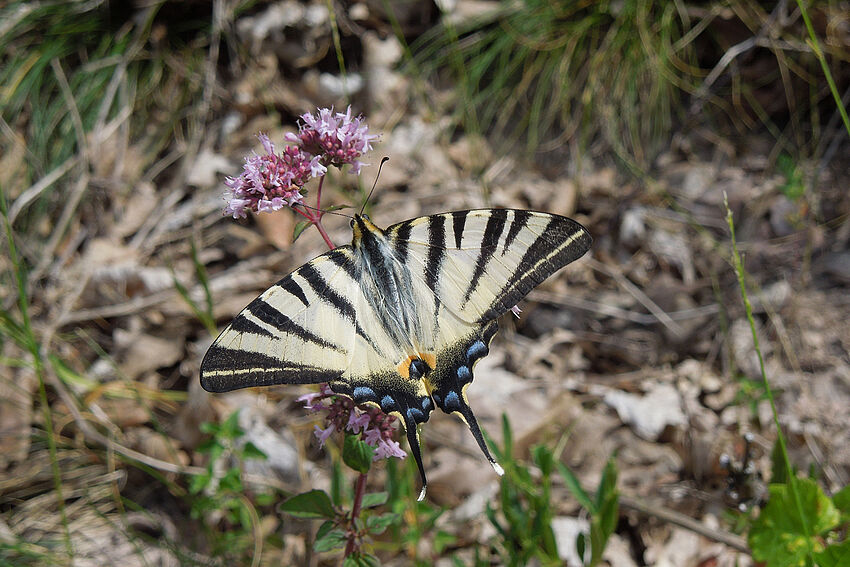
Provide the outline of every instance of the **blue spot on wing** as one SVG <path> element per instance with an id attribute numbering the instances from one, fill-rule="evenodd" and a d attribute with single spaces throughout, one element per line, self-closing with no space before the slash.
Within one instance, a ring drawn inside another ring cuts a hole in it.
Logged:
<path id="1" fill-rule="evenodd" d="M 477 340 L 469 346 L 466 353 L 468 360 L 474 360 L 480 358 L 484 356 L 488 353 L 488 348 L 486 344 L 481 340 Z"/>
<path id="2" fill-rule="evenodd" d="M 472 379 L 472 374 L 468 366 L 464 366 L 458 367 L 456 372 L 458 378 L 461 383 L 469 383 Z"/>
<path id="3" fill-rule="evenodd" d="M 386 394 L 381 400 L 381 407 L 382 411 L 386 412 L 391 411 L 395 408 L 396 403 L 392 396 Z"/>
<path id="4" fill-rule="evenodd" d="M 375 400 L 377 397 L 376 393 L 371 388 L 364 386 L 358 386 L 353 389 L 352 397 L 357 401 L 368 400 Z"/>
<path id="5" fill-rule="evenodd" d="M 456 391 L 450 391 L 446 394 L 443 406 L 445 411 L 451 412 L 456 411 L 460 409 L 460 399 Z"/>
<path id="6" fill-rule="evenodd" d="M 416 422 L 423 420 L 425 415 L 422 411 L 417 408 L 408 408 L 406 412 L 407 418 Z"/>

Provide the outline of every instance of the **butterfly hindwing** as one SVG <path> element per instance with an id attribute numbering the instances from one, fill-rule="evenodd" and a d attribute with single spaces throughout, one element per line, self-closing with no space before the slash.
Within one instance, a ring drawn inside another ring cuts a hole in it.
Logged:
<path id="1" fill-rule="evenodd" d="M 373 309 L 364 296 L 351 246 L 344 246 L 321 255 L 286 276 L 249 304 L 219 336 L 207 352 L 201 365 L 201 384 L 207 391 L 224 392 L 244 387 L 329 382 L 333 392 L 350 396 L 358 403 L 370 403 L 399 418 L 407 430 L 408 439 L 424 478 L 416 425 L 428 420 L 433 404 L 420 375 L 429 368 L 415 362 L 410 363 L 404 376 L 395 361 L 409 358 L 407 351 L 392 341 L 391 333 L 373 323 Z"/>
<path id="2" fill-rule="evenodd" d="M 446 346 L 437 352 L 435 367 L 428 377 L 434 402 L 443 412 L 450 414 L 456 414 L 464 420 L 485 456 L 501 475 L 501 469 L 489 452 L 479 426 L 466 397 L 466 389 L 472 383 L 474 366 L 478 361 L 489 353 L 489 345 L 499 327 L 496 321 L 491 321 L 476 329 L 464 338 Z"/>
<path id="3" fill-rule="evenodd" d="M 489 345 L 498 328 L 495 319 L 512 308 L 532 289 L 563 266 L 582 256 L 589 249 L 591 238 L 580 224 L 561 216 L 522 210 L 486 209 L 447 213 L 417 218 L 391 226 L 386 231 L 399 259 L 412 273 L 412 293 L 423 308 L 419 313 L 419 328 L 437 330 L 431 340 L 435 362 L 433 369 L 426 377 L 434 403 L 445 412 L 459 415 L 467 424 L 477 443 L 497 471 L 501 470 L 488 451 L 476 419 L 466 397 L 466 389 L 472 381 L 474 364 L 489 352 Z"/>

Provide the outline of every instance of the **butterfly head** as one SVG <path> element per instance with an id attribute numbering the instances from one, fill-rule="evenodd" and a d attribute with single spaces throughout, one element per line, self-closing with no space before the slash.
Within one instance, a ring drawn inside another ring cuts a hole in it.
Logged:
<path id="1" fill-rule="evenodd" d="M 384 231 L 374 224 L 366 214 L 356 214 L 350 222 L 353 233 L 352 245 L 356 247 L 367 238 L 374 237 L 383 237 Z"/>

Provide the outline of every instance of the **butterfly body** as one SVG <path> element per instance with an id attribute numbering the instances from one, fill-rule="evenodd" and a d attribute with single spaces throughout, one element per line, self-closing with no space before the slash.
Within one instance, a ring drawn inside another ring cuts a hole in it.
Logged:
<path id="1" fill-rule="evenodd" d="M 498 328 L 497 319 L 544 279 L 588 250 L 592 238 L 582 226 L 570 219 L 551 214 L 509 209 L 485 209 L 438 214 L 402 222 L 383 230 L 359 214 L 352 219 L 353 243 L 324 253 L 282 279 L 245 308 L 211 346 L 201 366 L 201 383 L 206 390 L 217 392 L 260 385 L 328 382 L 335 393 L 348 395 L 358 403 L 374 404 L 402 421 L 423 482 L 424 497 L 425 480 L 416 425 L 426 422 L 435 407 L 462 417 L 496 472 L 502 471 L 489 452 L 466 396 L 475 364 L 488 353 L 490 343 Z"/>

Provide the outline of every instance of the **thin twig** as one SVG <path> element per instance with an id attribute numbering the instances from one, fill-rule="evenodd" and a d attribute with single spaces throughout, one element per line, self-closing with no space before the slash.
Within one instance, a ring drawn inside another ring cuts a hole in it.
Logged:
<path id="1" fill-rule="evenodd" d="M 624 276 L 601 262 L 591 259 L 587 260 L 593 268 L 613 278 L 618 284 L 635 297 L 635 299 L 650 311 L 656 319 L 677 336 L 682 337 L 685 333 L 684 329 L 679 325 L 662 309 L 641 290 Z"/>
<path id="2" fill-rule="evenodd" d="M 622 507 L 650 516 L 657 518 L 663 521 L 683 528 L 714 541 L 722 543 L 739 551 L 746 553 L 750 552 L 745 539 L 740 536 L 721 530 L 712 528 L 688 516 L 667 508 L 650 504 L 640 499 L 620 494 L 619 502 Z"/>
<path id="3" fill-rule="evenodd" d="M 79 155 L 74 155 L 66 160 L 23 192 L 20 195 L 9 208 L 9 220 L 10 224 L 14 224 L 16 218 L 22 211 L 26 207 L 33 202 L 46 190 L 75 166 L 79 163 Z"/>
<path id="4" fill-rule="evenodd" d="M 528 295 L 528 299 L 533 301 L 577 308 L 601 315 L 625 320 L 642 325 L 653 325 L 659 322 L 658 317 L 652 314 L 641 313 L 585 299 L 579 297 L 553 293 L 539 290 L 534 290 Z M 664 313 L 673 321 L 681 321 L 695 318 L 715 315 L 720 309 L 719 305 L 715 304 L 708 305 L 682 310 Z"/>

